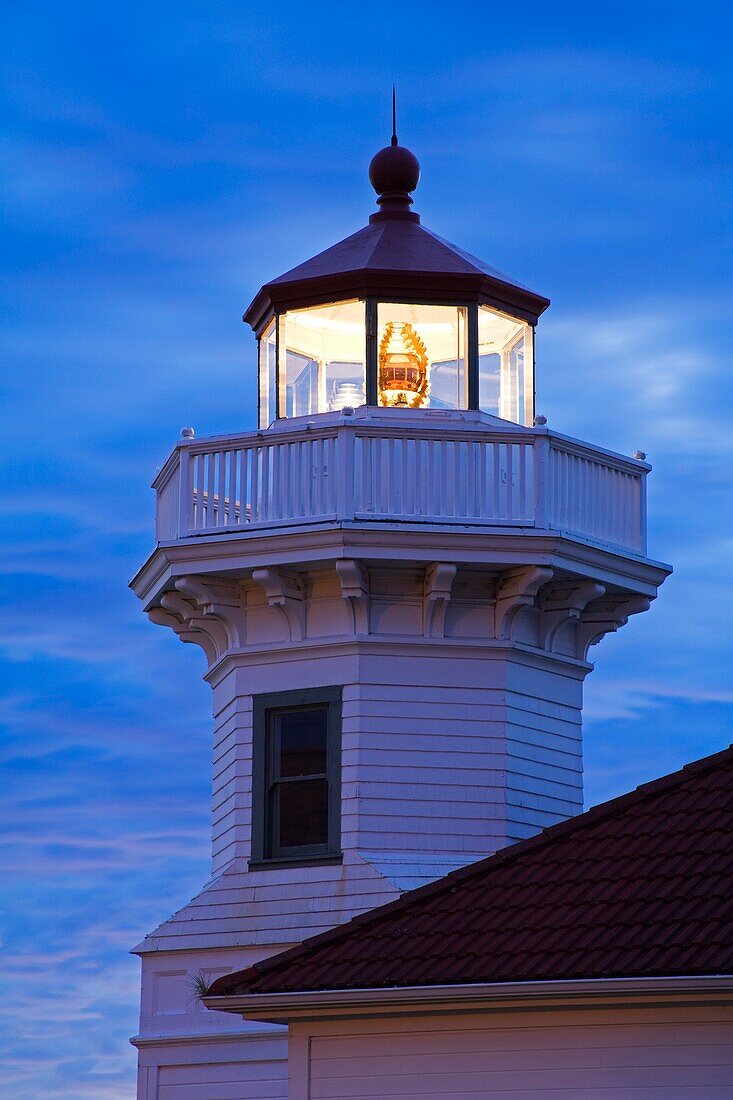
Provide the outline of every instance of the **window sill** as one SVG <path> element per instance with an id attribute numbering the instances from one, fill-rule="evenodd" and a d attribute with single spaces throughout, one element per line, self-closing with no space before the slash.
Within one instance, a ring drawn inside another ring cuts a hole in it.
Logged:
<path id="1" fill-rule="evenodd" d="M 264 859 L 253 859 L 248 862 L 248 870 L 256 870 L 273 869 L 306 866 L 313 866 L 339 864 L 343 863 L 343 853 L 331 853 L 320 855 L 305 855 L 301 857 L 291 857 Z"/>

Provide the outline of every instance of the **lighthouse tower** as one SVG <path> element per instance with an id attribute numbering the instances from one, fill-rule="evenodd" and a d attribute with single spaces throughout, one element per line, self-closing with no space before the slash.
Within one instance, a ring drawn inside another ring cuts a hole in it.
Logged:
<path id="1" fill-rule="evenodd" d="M 259 343 L 259 429 L 199 440 L 186 431 L 156 478 L 156 548 L 131 584 L 151 619 L 201 647 L 213 696 L 212 869 L 203 891 L 149 935 L 136 949 L 143 958 L 138 1097 L 147 1100 L 194 1096 L 202 1100 L 285 1095 L 285 1032 L 203 1009 L 197 988 L 567 817 L 582 809 L 581 707 L 590 646 L 647 607 L 669 570 L 646 557 L 645 463 L 552 432 L 534 410 L 534 328 L 548 301 L 426 229 L 411 204 L 420 173 L 417 159 L 394 138 L 369 167 L 379 209 L 358 232 L 262 287 L 244 315 Z"/>

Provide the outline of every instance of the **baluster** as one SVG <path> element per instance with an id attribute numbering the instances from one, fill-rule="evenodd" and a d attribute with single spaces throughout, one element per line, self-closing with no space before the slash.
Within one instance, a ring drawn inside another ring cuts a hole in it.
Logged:
<path id="1" fill-rule="evenodd" d="M 514 445 L 510 443 L 505 444 L 506 464 L 506 519 L 514 519 Z"/>
<path id="2" fill-rule="evenodd" d="M 437 476 L 436 475 L 436 464 L 437 460 L 436 439 L 428 437 L 425 442 L 427 454 L 426 467 L 424 515 L 429 516 L 433 514 L 433 505 L 435 498 Z"/>
<path id="3" fill-rule="evenodd" d="M 518 517 L 524 521 L 527 515 L 526 501 L 527 497 L 527 486 L 526 482 L 527 476 L 527 448 L 525 444 L 518 444 L 518 451 L 519 462 L 518 481 L 519 511 Z"/>
<path id="4" fill-rule="evenodd" d="M 479 519 L 488 519 L 492 515 L 491 503 L 488 499 L 487 492 L 487 465 L 489 454 L 489 449 L 485 441 L 480 441 L 475 444 L 475 513 Z"/>
<path id="5" fill-rule="evenodd" d="M 193 511 L 193 487 L 191 481 L 191 475 L 192 471 L 190 450 L 185 446 L 181 446 L 179 450 L 179 466 L 178 475 L 179 479 L 178 498 L 178 537 L 186 537 L 195 523 Z"/>
<path id="6" fill-rule="evenodd" d="M 407 437 L 402 441 L 403 466 L 401 482 L 402 486 L 402 498 L 403 514 L 410 519 L 415 518 L 415 483 L 416 479 L 415 458 L 415 442 L 413 438 Z"/>
<path id="7" fill-rule="evenodd" d="M 237 450 L 233 447 L 229 453 L 229 493 L 226 525 L 233 526 L 236 522 L 237 472 Z"/>
<path id="8" fill-rule="evenodd" d="M 446 442 L 442 437 L 437 444 L 439 460 L 439 478 L 437 486 L 438 490 L 437 499 L 437 514 L 441 516 L 447 515 L 448 480 Z"/>
<path id="9" fill-rule="evenodd" d="M 462 440 L 449 440 L 448 444 L 449 458 L 449 469 L 448 482 L 450 489 L 450 509 L 446 515 L 453 518 L 462 516 L 463 477 L 462 464 Z"/>
<path id="10" fill-rule="evenodd" d="M 374 482 L 372 474 L 372 465 L 373 461 L 372 450 L 372 437 L 365 435 L 358 435 L 358 458 L 360 469 L 361 491 L 361 499 L 358 503 L 359 510 L 366 513 L 374 512 L 375 508 L 372 494 Z"/>
<path id="11" fill-rule="evenodd" d="M 270 518 L 270 455 L 271 449 L 270 445 L 266 444 L 261 448 L 260 454 L 261 470 L 257 491 L 257 522 L 260 523 Z"/>
<path id="12" fill-rule="evenodd" d="M 204 528 L 211 528 L 213 523 L 214 489 L 214 465 L 212 452 L 207 452 L 204 457 L 206 490 L 205 495 L 205 505 Z"/>
<path id="13" fill-rule="evenodd" d="M 502 512 L 501 505 L 501 450 L 502 444 L 497 442 L 493 442 L 489 445 L 491 449 L 492 471 L 492 489 L 493 507 L 492 509 L 494 518 L 499 518 Z"/>
<path id="14" fill-rule="evenodd" d="M 323 511 L 323 461 L 324 449 L 322 436 L 311 440 L 310 450 L 313 484 L 313 498 L 312 517 L 319 517 Z"/>
<path id="15" fill-rule="evenodd" d="M 567 529 L 571 526 L 569 509 L 570 503 L 570 493 L 572 490 L 571 478 L 572 470 L 572 456 L 563 451 L 560 452 L 561 458 L 561 476 L 559 484 L 559 490 L 560 498 L 558 502 L 558 509 L 560 517 L 560 526 L 562 530 Z M 579 484 L 578 490 L 579 492 L 581 487 Z"/>
<path id="16" fill-rule="evenodd" d="M 217 453 L 217 477 L 218 489 L 217 512 L 216 518 L 218 527 L 226 524 L 226 481 L 227 459 L 227 452 L 223 450 Z"/>
<path id="17" fill-rule="evenodd" d="M 389 436 L 381 441 L 379 453 L 378 483 L 383 490 L 380 496 L 380 503 L 379 510 L 380 514 L 394 514 L 394 490 L 395 468 L 393 464 L 394 442 L 393 437 Z"/>
<path id="18" fill-rule="evenodd" d="M 334 510 L 339 521 L 353 520 L 357 506 L 355 499 L 355 473 L 354 469 L 356 442 L 355 426 L 350 422 L 340 426 L 334 444 L 334 460 L 336 464 L 336 482 L 334 495 Z"/>
<path id="19" fill-rule="evenodd" d="M 635 548 L 639 547 L 639 533 L 636 529 L 641 510 L 635 499 L 635 492 L 637 481 L 632 475 L 624 474 L 624 479 L 622 484 L 623 492 L 622 502 L 624 506 L 618 528 L 619 542 L 622 538 L 626 545 Z"/>
<path id="20" fill-rule="evenodd" d="M 204 526 L 204 456 L 197 453 L 194 457 L 194 480 L 192 498 L 192 526 L 194 530 L 198 530 Z"/>
<path id="21" fill-rule="evenodd" d="M 286 518 L 293 519 L 298 517 L 297 481 L 297 472 L 296 465 L 298 444 L 296 440 L 285 445 L 282 457 L 285 472 L 284 477 L 285 490 L 284 497 L 284 513 Z"/>
<path id="22" fill-rule="evenodd" d="M 244 472 L 243 491 L 246 497 L 246 523 L 251 524 L 256 522 L 257 496 L 260 473 L 260 454 L 261 448 L 258 444 L 247 449 L 246 460 L 246 467 Z M 245 506 L 245 502 L 243 498 L 243 509 Z"/>
<path id="23" fill-rule="evenodd" d="M 461 518 L 466 518 L 468 514 L 468 504 L 470 469 L 469 463 L 470 461 L 469 442 L 465 440 L 458 440 L 454 444 L 456 475 L 456 495 L 457 515 Z"/>
<path id="24" fill-rule="evenodd" d="M 300 442 L 298 483 L 300 495 L 302 502 L 302 516 L 307 517 L 313 516 L 313 482 L 312 473 L 311 442 L 308 438 Z"/>
<path id="25" fill-rule="evenodd" d="M 243 447 L 237 451 L 238 478 L 237 476 L 238 488 L 238 500 L 236 506 L 237 510 L 236 515 L 236 522 L 240 525 L 244 525 L 249 521 L 246 513 L 248 500 L 247 483 L 247 473 L 248 457 L 250 453 L 249 448 Z"/>

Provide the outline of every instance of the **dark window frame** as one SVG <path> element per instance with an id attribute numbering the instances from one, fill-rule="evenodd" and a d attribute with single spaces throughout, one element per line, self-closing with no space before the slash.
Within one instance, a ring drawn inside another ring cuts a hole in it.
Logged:
<path id="1" fill-rule="evenodd" d="M 252 851 L 250 865 L 279 865 L 307 863 L 317 864 L 341 860 L 341 727 L 342 691 L 340 686 L 262 694 L 253 697 L 252 837 Z M 277 711 L 305 708 L 326 704 L 327 708 L 326 774 L 328 785 L 328 838 L 326 844 L 302 845 L 281 849 L 276 842 L 273 815 L 272 716 Z"/>

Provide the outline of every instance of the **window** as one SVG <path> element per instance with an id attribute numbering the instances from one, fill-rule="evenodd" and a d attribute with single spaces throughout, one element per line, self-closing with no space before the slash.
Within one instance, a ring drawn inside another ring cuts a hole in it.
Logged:
<path id="1" fill-rule="evenodd" d="M 355 407 L 365 403 L 365 306 L 363 301 L 351 301 L 290 311 L 281 316 L 280 351 L 280 416 L 293 417 L 306 416 L 322 412 L 337 411 L 347 406 Z"/>
<path id="2" fill-rule="evenodd" d="M 397 303 L 378 303 L 378 403 L 384 406 L 412 408 L 457 409 L 467 408 L 467 309 L 463 306 L 429 305 Z"/>
<path id="3" fill-rule="evenodd" d="M 266 429 L 276 417 L 276 343 L 275 323 L 272 321 L 261 337 L 259 344 L 259 428 Z"/>
<path id="4" fill-rule="evenodd" d="M 278 860 L 319 859 L 340 854 L 340 754 L 341 690 L 335 688 L 255 696 L 253 719 L 253 860 Z"/>
<path id="5" fill-rule="evenodd" d="M 482 306 L 479 310 L 478 324 L 479 408 L 483 411 L 516 423 L 531 425 L 534 417 L 534 394 L 532 340 L 533 333 L 530 325 Z"/>

